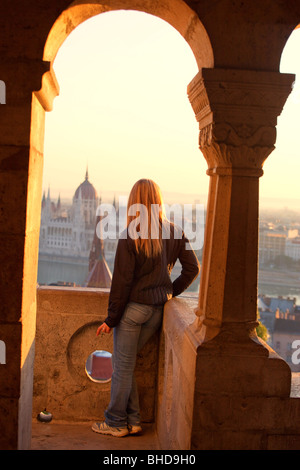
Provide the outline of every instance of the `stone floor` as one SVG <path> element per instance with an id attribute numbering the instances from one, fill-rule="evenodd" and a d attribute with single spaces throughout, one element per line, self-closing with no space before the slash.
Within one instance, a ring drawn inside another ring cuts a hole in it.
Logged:
<path id="1" fill-rule="evenodd" d="M 110 436 L 103 436 L 93 432 L 91 428 L 92 423 L 80 423 L 73 424 L 56 422 L 46 423 L 41 423 L 34 420 L 32 426 L 32 450 L 128 450 L 126 451 L 136 450 L 153 451 L 160 450 L 154 424 L 144 424 L 142 434 L 133 436 L 126 436 L 122 438 L 118 438 Z M 292 373 L 292 382 L 291 397 L 295 397 L 300 398 L 300 373 Z"/>
<path id="2" fill-rule="evenodd" d="M 91 430 L 92 423 L 69 424 L 52 422 L 50 423 L 42 423 L 34 421 L 32 425 L 32 450 L 154 450 L 159 450 L 158 441 L 153 424 L 143 424 L 143 432 L 139 435 L 126 436 L 121 438 L 97 434 Z"/>

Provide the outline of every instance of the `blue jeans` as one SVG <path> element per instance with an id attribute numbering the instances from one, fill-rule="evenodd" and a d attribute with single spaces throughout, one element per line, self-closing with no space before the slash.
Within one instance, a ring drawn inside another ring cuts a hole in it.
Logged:
<path id="1" fill-rule="evenodd" d="M 110 426 L 119 427 L 123 427 L 140 424 L 140 419 L 139 400 L 137 386 L 134 375 L 137 354 L 150 338 L 161 326 L 163 310 L 163 306 L 153 306 L 130 302 L 126 307 L 120 322 L 114 329 L 113 373 L 111 383 L 111 397 L 109 405 L 105 413 L 105 421 Z"/>

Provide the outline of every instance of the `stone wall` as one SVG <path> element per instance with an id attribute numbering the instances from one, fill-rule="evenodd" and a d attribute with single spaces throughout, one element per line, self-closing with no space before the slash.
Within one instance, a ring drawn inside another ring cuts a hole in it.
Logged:
<path id="1" fill-rule="evenodd" d="M 248 391 L 242 388 L 243 382 L 236 376 L 232 378 L 237 387 L 226 389 L 229 375 L 236 372 L 233 366 L 242 356 L 235 356 L 234 351 L 230 353 L 230 367 L 226 367 L 228 352 L 224 350 L 223 365 L 220 370 L 210 366 L 212 358 L 195 330 L 195 310 L 197 306 L 197 296 L 187 294 L 166 303 L 162 330 L 144 348 L 137 358 L 136 374 L 140 395 L 142 422 L 156 422 L 157 434 L 161 450 L 176 449 L 298 449 L 300 445 L 300 406 L 298 376 L 291 393 L 270 376 L 265 385 L 261 374 L 261 392 L 257 393 L 257 383 L 254 372 Z M 108 290 L 52 287 L 39 287 L 37 291 L 37 323 L 34 372 L 33 419 L 45 408 L 53 414 L 53 422 L 71 422 L 90 421 L 102 418 L 110 397 L 110 382 L 101 384 L 92 382 L 85 373 L 85 362 L 90 353 L 99 348 L 113 352 L 113 334 L 96 337 L 97 326 L 105 319 L 108 300 Z M 269 349 L 269 360 L 282 361 L 273 351 Z M 210 373 L 201 371 L 205 364 L 210 368 Z M 282 367 L 289 369 L 286 364 L 282 362 Z M 262 390 L 265 386 L 270 393 Z M 216 348 L 212 355 L 216 357 Z"/>
<path id="2" fill-rule="evenodd" d="M 109 290 L 103 289 L 50 287 L 37 288 L 37 314 L 33 398 L 33 421 L 37 418 L 38 413 L 46 408 L 53 416 L 53 422 L 76 422 L 104 419 L 104 411 L 109 402 L 110 394 L 110 383 L 94 383 L 88 377 L 85 371 L 85 363 L 90 353 L 98 349 L 113 352 L 113 334 L 96 337 L 97 326 L 106 318 Z M 153 337 L 138 355 L 136 369 L 136 377 L 139 388 L 142 422 L 155 422 L 161 449 L 189 449 L 190 445 L 194 411 L 195 375 L 198 342 L 189 329 L 195 320 L 194 310 L 197 305 L 197 294 L 187 294 L 170 301 L 165 306 L 163 326 L 161 331 Z"/>
<path id="3" fill-rule="evenodd" d="M 287 363 L 262 341 L 253 337 L 254 345 L 244 343 L 242 348 L 231 335 L 218 334 L 213 341 L 206 341 L 199 333 L 195 319 L 196 299 L 185 294 L 180 298 L 171 300 L 165 305 L 164 320 L 160 346 L 157 414 L 157 433 L 161 449 L 228 450 L 291 450 L 300 448 L 300 426 L 299 422 L 300 410 L 299 374 L 293 374 L 291 384 L 288 378 L 290 371 Z M 268 352 L 253 360 L 254 353 L 249 350 L 262 343 Z"/>
<path id="4" fill-rule="evenodd" d="M 105 350 L 112 353 L 113 349 L 113 333 L 96 337 L 97 328 L 106 317 L 109 290 L 101 289 L 46 287 L 39 287 L 37 291 L 37 320 L 34 377 L 33 406 L 33 418 L 36 419 L 38 413 L 46 408 L 53 414 L 53 420 L 73 422 L 99 420 L 104 418 L 104 411 L 110 400 L 110 382 L 104 383 L 96 383 L 90 380 L 85 371 L 85 364 L 88 357 L 94 350 Z M 140 394 L 142 420 L 148 422 L 154 421 L 155 398 L 157 370 L 158 339 L 156 335 L 138 355 L 136 373 Z"/>
<path id="5" fill-rule="evenodd" d="M 190 447 L 192 425 L 193 421 L 194 401 L 195 375 L 197 355 L 197 342 L 190 331 L 190 326 L 195 320 L 194 310 L 197 305 L 197 297 L 187 295 L 171 300 L 165 305 L 163 327 L 161 335 L 160 348 L 157 411 L 157 432 L 160 445 L 162 449 L 189 449 Z"/>

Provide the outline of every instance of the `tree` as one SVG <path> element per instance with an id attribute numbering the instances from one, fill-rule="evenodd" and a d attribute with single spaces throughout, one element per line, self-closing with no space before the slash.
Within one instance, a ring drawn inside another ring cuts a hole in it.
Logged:
<path id="1" fill-rule="evenodd" d="M 262 324 L 260 320 L 260 315 L 258 310 L 257 315 L 257 319 L 259 323 L 259 324 L 256 329 L 257 336 L 259 336 L 263 341 L 267 342 L 269 338 L 269 332 L 267 328 Z"/>

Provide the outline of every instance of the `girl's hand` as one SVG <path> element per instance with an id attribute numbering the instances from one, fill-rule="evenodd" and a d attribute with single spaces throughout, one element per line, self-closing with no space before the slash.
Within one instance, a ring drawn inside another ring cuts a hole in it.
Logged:
<path id="1" fill-rule="evenodd" d="M 110 333 L 111 329 L 106 323 L 102 323 L 97 330 L 96 336 L 97 335 L 98 337 L 100 333 Z"/>

